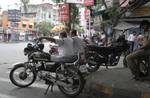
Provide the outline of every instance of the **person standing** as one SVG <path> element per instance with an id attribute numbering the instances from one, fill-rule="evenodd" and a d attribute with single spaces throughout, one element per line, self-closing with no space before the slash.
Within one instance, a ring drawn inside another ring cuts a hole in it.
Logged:
<path id="1" fill-rule="evenodd" d="M 134 43 L 135 39 L 136 31 L 132 31 L 134 32 L 130 34 L 127 40 L 128 40 L 128 42 L 130 46 L 129 51 L 132 52 L 133 52 L 134 47 Z"/>

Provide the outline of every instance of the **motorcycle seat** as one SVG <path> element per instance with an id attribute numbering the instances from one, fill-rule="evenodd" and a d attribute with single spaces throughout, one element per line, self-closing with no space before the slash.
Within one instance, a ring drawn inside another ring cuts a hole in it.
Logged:
<path id="1" fill-rule="evenodd" d="M 78 60 L 78 56 L 76 55 L 65 56 L 61 56 L 57 55 L 56 57 L 56 55 L 52 55 L 51 58 L 52 63 L 53 62 L 62 63 L 73 63 Z"/>

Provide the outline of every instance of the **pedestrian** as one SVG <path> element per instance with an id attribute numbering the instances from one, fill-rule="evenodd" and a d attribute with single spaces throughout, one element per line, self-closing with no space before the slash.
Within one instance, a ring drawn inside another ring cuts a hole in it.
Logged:
<path id="1" fill-rule="evenodd" d="M 129 35 L 128 39 L 127 39 L 130 46 L 129 51 L 130 53 L 133 52 L 134 48 L 134 44 L 136 33 L 136 31 L 134 31 Z"/>
<path id="2" fill-rule="evenodd" d="M 136 39 L 137 43 L 137 48 L 139 48 L 143 46 L 144 37 L 140 32 Z"/>
<path id="3" fill-rule="evenodd" d="M 101 46 L 106 46 L 106 42 L 107 44 L 106 39 L 106 35 L 103 33 L 101 33 L 101 44 L 102 42 Z"/>

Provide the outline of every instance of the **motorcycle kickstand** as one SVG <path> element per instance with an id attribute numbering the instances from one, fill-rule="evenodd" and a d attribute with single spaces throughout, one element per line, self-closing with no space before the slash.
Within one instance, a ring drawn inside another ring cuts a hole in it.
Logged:
<path id="1" fill-rule="evenodd" d="M 107 69 L 109 69 L 107 65 L 106 68 Z"/>
<path id="2" fill-rule="evenodd" d="M 52 83 L 51 88 L 51 92 L 53 92 L 54 83 L 53 85 Z"/>
<path id="3" fill-rule="evenodd" d="M 51 92 L 53 92 L 53 88 L 54 84 L 50 84 L 50 86 L 49 84 L 44 94 L 47 95 L 47 93 L 51 85 Z"/>
<path id="4" fill-rule="evenodd" d="M 51 85 L 52 84 L 48 85 L 48 86 L 44 94 L 47 95 L 47 93 L 49 89 L 49 88 Z"/>

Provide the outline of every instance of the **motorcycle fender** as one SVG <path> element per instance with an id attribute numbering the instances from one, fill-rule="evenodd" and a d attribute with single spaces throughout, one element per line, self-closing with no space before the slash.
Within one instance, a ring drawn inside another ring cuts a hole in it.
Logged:
<path id="1" fill-rule="evenodd" d="M 13 66 L 10 68 L 13 68 L 17 66 L 18 65 L 25 64 L 22 62 L 18 62 L 11 65 Z"/>

